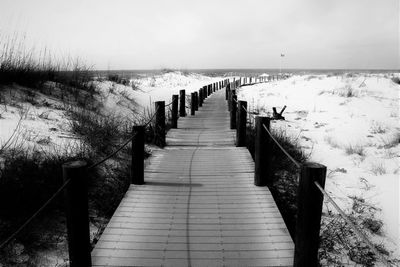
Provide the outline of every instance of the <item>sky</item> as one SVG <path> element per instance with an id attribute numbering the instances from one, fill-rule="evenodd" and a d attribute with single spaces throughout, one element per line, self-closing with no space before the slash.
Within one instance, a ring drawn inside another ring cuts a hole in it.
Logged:
<path id="1" fill-rule="evenodd" d="M 383 69 L 400 69 L 400 41 L 399 37 L 400 21 L 400 0 L 198 0 L 37 0 L 0 0 L 0 42 L 13 34 L 26 37 L 25 42 L 27 46 L 40 50 L 45 47 L 55 55 L 77 57 L 98 69 L 150 69 L 167 68 L 190 69 L 223 68 L 294 68 Z"/>

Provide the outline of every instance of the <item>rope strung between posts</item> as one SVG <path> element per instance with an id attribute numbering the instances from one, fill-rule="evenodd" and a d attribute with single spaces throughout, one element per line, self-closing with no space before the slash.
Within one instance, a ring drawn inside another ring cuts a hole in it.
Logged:
<path id="1" fill-rule="evenodd" d="M 98 166 L 112 157 L 120 151 L 127 145 L 131 142 L 136 135 L 136 132 L 134 135 L 127 140 L 116 150 L 101 160 L 96 163 L 95 163 L 88 167 L 89 170 Z"/>
<path id="2" fill-rule="evenodd" d="M 330 196 L 319 184 L 319 183 L 315 181 L 314 183 L 316 186 L 320 191 L 326 198 L 335 208 L 343 218 L 357 234 L 367 245 L 380 259 L 380 260 L 388 266 L 392 266 L 391 265 L 388 261 L 375 247 L 368 238 L 349 218 L 345 213 L 338 205 Z M 264 128 L 271 138 L 287 157 L 300 169 L 301 165 L 285 150 L 273 136 L 266 126 L 263 123 L 263 128 Z M 242 106 L 243 110 L 250 116 L 254 116 L 254 115 L 248 112 L 246 108 Z M 235 99 L 232 99 L 237 103 L 239 102 Z"/>
<path id="3" fill-rule="evenodd" d="M 358 228 L 349 218 L 345 213 L 338 205 L 330 196 L 320 185 L 319 183 L 315 181 L 314 183 L 316 186 L 320 191 L 326 198 L 335 208 L 343 218 L 367 245 L 381 260 L 383 262 L 389 266 L 390 266 L 388 260 L 384 258 L 382 254 L 378 251 L 365 234 L 360 230 Z"/>
<path id="4" fill-rule="evenodd" d="M 250 115 L 248 116 L 253 116 L 253 114 L 249 113 L 247 109 L 246 110 L 245 106 L 242 106 L 243 110 L 248 114 Z"/>
<path id="5" fill-rule="evenodd" d="M 65 181 L 61 187 L 41 206 L 31 217 L 27 220 L 12 234 L 3 242 L 1 243 L 0 248 L 0 249 L 4 247 L 5 246 L 19 234 L 32 220 L 38 216 L 40 212 L 46 208 L 68 185 L 70 181 L 70 179 L 66 181 Z"/>
<path id="6" fill-rule="evenodd" d="M 254 118 L 252 119 L 255 119 L 255 115 L 247 110 L 244 106 L 241 106 L 244 111 L 250 116 Z"/>
<path id="7" fill-rule="evenodd" d="M 173 104 L 173 101 L 169 102 L 171 103 L 165 105 L 165 107 L 167 107 Z"/>
<path id="8" fill-rule="evenodd" d="M 277 145 L 282 151 L 296 166 L 296 167 L 300 168 L 301 167 L 300 163 L 299 163 L 287 152 L 273 136 L 272 134 L 264 124 L 263 123 L 263 127 L 267 132 L 271 138 Z M 244 111 L 246 111 L 247 114 L 249 114 L 249 116 L 253 116 L 254 118 L 254 115 L 248 112 L 248 111 L 243 105 L 242 107 Z M 239 102 L 235 99 L 232 100 L 234 100 L 238 103 Z"/>
<path id="9" fill-rule="evenodd" d="M 136 132 L 134 135 L 127 140 L 121 145 L 120 144 L 119 148 L 104 158 L 96 163 L 95 163 L 89 167 L 88 168 L 88 169 L 92 169 L 92 168 L 96 167 L 106 161 L 112 157 L 120 151 L 131 142 L 136 135 Z M 157 108 L 152 116 L 144 126 L 145 127 L 147 127 L 151 122 L 154 118 L 158 111 L 158 106 Z"/>
<path id="10" fill-rule="evenodd" d="M 41 211 L 45 209 L 69 184 L 70 180 L 68 180 L 63 183 L 63 184 L 38 210 L 27 220 L 12 234 L 3 242 L 0 245 L 0 249 L 7 245 L 10 241 L 14 239 L 28 224 L 39 215 Z M 94 164 L 88 167 L 88 169 L 91 169 L 101 164 L 116 154 L 123 149 L 126 145 L 130 143 L 136 135 L 136 132 L 135 134 L 127 140 L 115 151 L 101 160 Z M 147 127 L 151 122 L 154 118 L 158 111 L 158 107 L 152 116 L 144 126 L 145 127 Z"/>
<path id="11" fill-rule="evenodd" d="M 273 136 L 266 126 L 263 123 L 263 128 L 264 128 L 271 138 L 277 145 L 288 158 L 299 168 L 301 167 L 301 164 L 296 161 L 289 153 L 285 150 Z"/>

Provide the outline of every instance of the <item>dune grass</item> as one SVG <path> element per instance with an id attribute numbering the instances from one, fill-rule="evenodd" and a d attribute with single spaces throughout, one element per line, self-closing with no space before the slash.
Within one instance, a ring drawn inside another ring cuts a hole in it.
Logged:
<path id="1" fill-rule="evenodd" d="M 27 149 L 22 139 L 17 139 L 21 134 L 21 129 L 16 129 L 10 141 L 0 142 L 0 242 L 10 235 L 62 185 L 61 165 L 65 162 L 78 159 L 87 161 L 89 165 L 111 151 L 130 134 L 131 127 L 126 126 L 127 122 L 116 116 L 107 116 L 101 115 L 98 108 L 101 104 L 94 96 L 96 92 L 92 78 L 92 71 L 84 62 L 75 59 L 57 60 L 46 50 L 37 52 L 24 46 L 24 41 L 17 36 L 7 39 L 0 37 L 0 99 L 6 110 L 8 105 L 18 106 L 22 100 L 37 105 L 35 96 L 38 92 L 51 96 L 70 117 L 71 130 L 82 139 L 76 147 L 64 147 L 52 152 L 42 149 L 40 144 L 33 148 Z M 92 223 L 100 219 L 109 217 L 120 202 L 130 183 L 129 147 L 113 157 L 110 161 L 88 173 L 90 219 Z M 36 257 L 37 246 L 40 242 L 49 248 L 47 236 L 58 236 L 53 227 L 38 227 L 45 221 L 50 223 L 45 225 L 60 224 L 65 227 L 62 194 L 47 208 L 8 246 L 0 251 L 0 266 L 11 266 L 22 257 L 9 252 L 21 247 L 23 251 L 30 255 L 19 264 L 36 267 L 37 262 L 33 261 Z M 63 230 L 54 246 L 57 251 L 57 242 L 64 242 L 67 233 Z M 26 99 L 17 98 L 22 89 Z M 45 117 L 46 113 L 37 115 Z M 39 233 L 33 234 L 37 229 Z"/>
<path id="2" fill-rule="evenodd" d="M 362 157 L 366 156 L 365 155 L 365 150 L 363 145 L 359 144 L 349 144 L 344 147 L 344 148 L 347 155 L 358 155 Z"/>
<path id="3" fill-rule="evenodd" d="M 42 90 L 45 84 L 50 81 L 55 82 L 67 89 L 72 90 L 80 89 L 88 91 L 93 90 L 93 85 L 89 82 L 92 78 L 91 67 L 86 65 L 83 61 L 78 58 L 67 57 L 63 58 L 55 58 L 47 48 L 39 50 L 25 46 L 26 37 L 15 34 L 12 36 L 0 36 L 0 86 L 9 85 L 14 83 L 34 89 Z"/>

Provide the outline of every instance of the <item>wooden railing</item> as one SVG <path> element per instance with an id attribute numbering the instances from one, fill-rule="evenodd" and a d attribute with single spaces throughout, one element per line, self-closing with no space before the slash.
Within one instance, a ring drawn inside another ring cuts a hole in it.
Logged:
<path id="1" fill-rule="evenodd" d="M 270 130 L 270 126 L 271 118 L 263 116 L 255 116 L 255 149 L 254 158 L 255 162 L 254 183 L 257 186 L 268 186 L 272 184 L 273 175 L 272 168 L 272 157 L 273 145 L 278 146 L 282 151 L 293 163 L 297 167 L 299 176 L 299 182 L 297 192 L 297 212 L 294 241 L 295 243 L 294 266 L 298 267 L 309 266 L 319 266 L 318 252 L 323 202 L 325 196 L 338 212 L 346 221 L 353 230 L 377 257 L 383 263 L 387 266 L 391 266 L 391 264 L 375 247 L 369 240 L 365 234 L 354 224 L 337 204 L 333 200 L 324 189 L 326 177 L 327 167 L 321 164 L 312 162 L 298 163 L 282 146 L 274 137 Z M 226 99 L 228 103 L 228 108 L 230 112 L 230 122 L 231 129 L 236 129 L 236 147 L 246 146 L 246 138 L 247 116 L 252 114 L 247 111 L 247 101 L 237 101 L 236 89 L 247 83 L 252 83 L 252 79 L 240 78 L 227 85 L 226 91 Z M 254 83 L 266 81 L 262 79 L 256 82 Z M 276 79 L 283 78 L 279 75 Z"/>
<path id="2" fill-rule="evenodd" d="M 159 101 L 155 102 L 155 112 L 145 124 L 133 126 L 131 137 L 120 145 L 115 151 L 97 162 L 89 166 L 85 161 L 74 161 L 68 162 L 62 165 L 62 170 L 64 183 L 49 199 L 6 239 L 0 243 L 0 249 L 4 248 L 11 242 L 48 206 L 63 192 L 65 200 L 68 247 L 69 253 L 69 263 L 71 267 L 91 266 L 91 250 L 92 248 L 90 240 L 88 203 L 88 172 L 114 156 L 125 147 L 131 143 L 132 147 L 131 164 L 131 184 L 144 184 L 144 165 L 145 131 L 147 126 L 155 119 L 155 138 L 154 143 L 161 147 L 165 146 L 166 140 L 165 107 L 171 105 L 171 128 L 178 128 L 178 102 L 179 104 L 179 116 L 182 117 L 186 116 L 186 97 L 185 90 L 181 90 L 179 95 L 172 95 L 172 102 L 165 106 L 165 101 Z M 195 111 L 202 106 L 204 100 L 214 92 L 226 86 L 229 80 L 225 79 L 202 87 L 198 92 L 191 93 L 191 105 L 190 109 L 191 115 L 195 115 Z"/>
<path id="3" fill-rule="evenodd" d="M 66 207 L 68 243 L 70 266 L 91 266 L 91 250 L 89 226 L 87 172 L 101 164 L 113 156 L 130 143 L 132 147 L 131 172 L 131 183 L 138 185 L 144 184 L 144 160 L 145 128 L 155 119 L 155 143 L 162 148 L 166 144 L 165 107 L 171 105 L 171 128 L 178 128 L 178 112 L 180 117 L 186 117 L 186 90 L 180 90 L 179 95 L 172 95 L 172 101 L 166 106 L 164 101 L 155 101 L 155 112 L 146 124 L 133 126 L 132 131 L 132 136 L 115 151 L 95 164 L 89 166 L 83 161 L 68 162 L 62 165 L 64 183 L 54 195 L 8 238 L 0 245 L 0 249 L 7 245 L 12 240 L 60 193 L 64 192 Z M 318 252 L 319 236 L 323 199 L 323 195 L 327 194 L 324 189 L 326 174 L 326 166 L 316 163 L 306 163 L 300 164 L 295 161 L 274 138 L 270 131 L 270 118 L 261 116 L 255 117 L 256 124 L 254 185 L 259 186 L 271 185 L 272 179 L 272 146 L 275 142 L 294 163 L 299 169 L 300 178 L 298 187 L 297 216 L 294 262 L 294 266 L 318 266 Z M 225 88 L 225 94 L 230 113 L 230 129 L 236 129 L 236 147 L 246 146 L 246 129 L 247 118 L 250 114 L 247 110 L 247 102 L 238 100 L 235 92 L 238 87 L 281 79 L 281 76 L 269 76 L 267 77 L 242 77 L 231 81 L 227 79 L 209 84 L 190 94 L 191 99 L 190 114 L 194 116 L 198 108 L 202 106 L 206 98 L 218 90 Z M 371 246 L 369 242 L 364 235 L 363 239 Z M 380 255 L 375 248 L 374 252 Z M 388 262 L 382 257 L 383 262 Z"/>

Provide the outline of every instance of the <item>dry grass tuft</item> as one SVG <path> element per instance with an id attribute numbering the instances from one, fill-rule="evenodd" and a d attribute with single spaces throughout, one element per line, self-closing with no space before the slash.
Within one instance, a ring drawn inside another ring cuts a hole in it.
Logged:
<path id="1" fill-rule="evenodd" d="M 375 175 L 383 175 L 387 173 L 387 170 L 385 164 L 381 162 L 382 163 L 373 163 L 370 169 L 371 172 Z"/>
<path id="2" fill-rule="evenodd" d="M 373 134 L 381 134 L 386 133 L 387 129 L 387 128 L 382 122 L 376 121 L 372 121 L 370 127 L 370 133 Z"/>
<path id="3" fill-rule="evenodd" d="M 336 141 L 338 140 L 333 139 L 335 138 L 329 135 L 328 135 L 324 137 L 324 141 L 325 141 L 333 148 L 340 148 L 340 146 L 338 142 Z"/>
<path id="4" fill-rule="evenodd" d="M 350 144 L 344 147 L 346 154 L 350 155 L 354 155 L 355 154 L 360 156 L 363 157 L 365 156 L 365 151 L 363 146 L 359 144 L 353 145 L 354 144 Z"/>
<path id="5" fill-rule="evenodd" d="M 399 131 L 387 138 L 382 138 L 383 143 L 384 143 L 383 147 L 387 149 L 395 147 L 399 145 L 400 143 L 400 131 Z"/>

